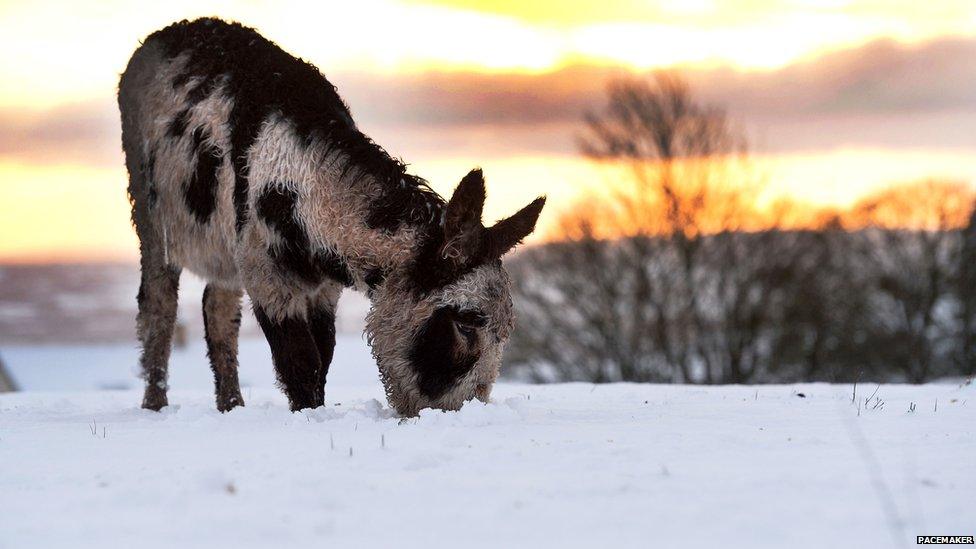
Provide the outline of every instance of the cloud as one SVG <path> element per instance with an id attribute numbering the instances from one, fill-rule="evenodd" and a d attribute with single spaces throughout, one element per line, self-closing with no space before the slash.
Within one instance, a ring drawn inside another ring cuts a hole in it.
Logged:
<path id="1" fill-rule="evenodd" d="M 773 152 L 833 148 L 844 146 L 882 147 L 976 148 L 976 86 L 976 39 L 948 38 L 910 46 L 890 41 L 876 41 L 857 48 L 831 53 L 777 70 L 744 72 L 723 68 L 683 70 L 701 100 L 723 106 L 750 131 L 759 149 Z M 573 134 L 580 129 L 582 112 L 600 105 L 607 81 L 628 73 L 622 69 L 603 66 L 574 66 L 543 74 L 496 74 L 457 72 L 434 72 L 412 75 L 330 74 L 362 127 L 395 154 L 424 157 L 556 153 L 573 154 Z M 34 162 L 67 161 L 120 165 L 118 118 L 114 98 L 31 112 L 0 109 L 0 156 Z"/>
<path id="2" fill-rule="evenodd" d="M 104 165 L 108 164 L 121 165 L 120 121 L 114 98 L 102 101 L 94 101 L 65 105 L 45 110 L 33 110 L 22 108 L 0 108 L 0 158 L 11 159 L 27 163 Z"/>

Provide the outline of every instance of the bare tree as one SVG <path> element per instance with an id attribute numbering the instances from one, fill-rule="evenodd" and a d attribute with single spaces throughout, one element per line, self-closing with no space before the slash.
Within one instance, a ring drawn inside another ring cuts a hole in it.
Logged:
<path id="1" fill-rule="evenodd" d="M 513 346 L 515 362 L 530 363 L 568 374 L 565 378 L 595 381 L 634 380 L 701 382 L 746 381 L 756 369 L 755 360 L 765 318 L 766 292 L 758 286 L 772 279 L 757 275 L 767 267 L 749 251 L 742 230 L 757 227 L 745 197 L 755 184 L 748 176 L 745 139 L 721 109 L 697 103 L 685 82 L 671 73 L 658 73 L 650 79 L 625 79 L 611 83 L 605 108 L 585 114 L 586 130 L 579 140 L 581 153 L 616 170 L 603 201 L 591 197 L 560 221 L 564 243 L 528 253 L 518 260 L 521 314 L 525 320 Z"/>

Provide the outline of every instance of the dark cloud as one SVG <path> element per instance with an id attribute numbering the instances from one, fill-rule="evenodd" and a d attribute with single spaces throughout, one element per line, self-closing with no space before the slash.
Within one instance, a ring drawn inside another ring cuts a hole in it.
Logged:
<path id="1" fill-rule="evenodd" d="M 976 148 L 976 69 L 976 39 L 948 38 L 911 46 L 884 40 L 825 55 L 777 70 L 742 72 L 727 68 L 685 71 L 697 94 L 705 101 L 726 107 L 753 134 L 758 148 L 773 151 L 824 149 L 848 145 L 887 147 Z M 625 74 L 622 69 L 593 66 L 576 66 L 545 74 L 490 74 L 455 72 L 381 76 L 361 73 L 328 74 L 352 108 L 360 124 L 390 151 L 408 158 L 453 155 L 483 155 L 573 152 L 573 133 L 579 129 L 582 111 L 600 104 L 607 81 Z M 67 106 L 43 112 L 22 112 L 0 109 L 0 156 L 41 162 L 73 160 L 89 163 L 120 165 L 118 123 L 114 97 L 102 101 Z"/>
<path id="2" fill-rule="evenodd" d="M 579 119 L 584 108 L 598 100 L 611 77 L 627 73 L 619 69 L 588 66 L 574 66 L 550 73 L 538 74 L 493 74 L 458 72 L 436 72 L 406 76 L 378 76 L 362 74 L 338 74 L 329 76 L 346 98 L 358 119 L 382 125 L 419 125 L 428 126 L 484 124 L 527 125 Z"/>
<path id="3" fill-rule="evenodd" d="M 968 131 L 976 113 L 976 39 L 945 39 L 908 47 L 891 41 L 876 41 L 859 48 L 835 52 L 777 70 L 742 72 L 727 68 L 683 71 L 701 100 L 725 107 L 759 138 L 759 145 L 780 151 L 849 145 L 882 146 L 976 147 L 976 132 Z M 570 133 L 580 126 L 581 113 L 600 104 L 607 80 L 627 74 L 624 70 L 604 67 L 579 66 L 541 75 L 500 75 L 437 73 L 396 79 L 361 75 L 337 75 L 354 110 L 367 125 L 416 127 L 494 125 L 515 128 L 544 124 L 569 128 Z M 553 148 L 572 147 L 572 139 L 550 141 Z"/>
<path id="4" fill-rule="evenodd" d="M 976 56 L 976 39 L 949 38 L 911 46 L 887 40 L 875 41 L 858 48 L 832 53 L 774 71 L 754 73 L 739 73 L 728 70 L 700 71 L 691 73 L 691 79 L 708 99 L 729 105 L 732 110 L 748 116 L 808 116 L 856 114 L 899 114 L 953 110 L 976 110 L 976 65 L 970 61 Z"/>
<path id="5" fill-rule="evenodd" d="M 76 163 L 94 165 L 121 164 L 120 120 L 114 98 L 66 105 L 46 110 L 35 110 L 0 108 L 0 158 L 11 158 L 27 162 L 51 164 L 62 163 Z"/>

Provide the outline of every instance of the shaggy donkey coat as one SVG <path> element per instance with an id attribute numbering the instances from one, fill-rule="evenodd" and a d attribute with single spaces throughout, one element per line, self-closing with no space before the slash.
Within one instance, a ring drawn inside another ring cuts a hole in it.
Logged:
<path id="1" fill-rule="evenodd" d="M 181 270 L 186 268 L 208 281 L 203 300 L 207 347 L 215 379 L 217 407 L 223 411 L 243 404 L 237 374 L 237 340 L 243 291 L 247 292 L 271 349 L 278 380 L 294 410 L 323 405 L 324 387 L 335 344 L 334 312 L 343 287 L 366 291 L 374 305 L 367 319 L 367 334 L 391 405 L 406 416 L 428 406 L 454 410 L 471 397 L 487 401 L 513 321 L 509 281 L 499 259 L 533 230 L 545 201 L 542 197 L 488 229 L 480 222 L 486 187 L 479 169 L 464 177 L 448 203 L 359 131 L 336 90 L 313 65 L 291 56 L 250 28 L 210 18 L 176 23 L 149 36 L 131 57 L 118 88 L 133 222 L 140 240 L 141 280 L 137 328 L 142 347 L 141 364 L 146 383 L 143 407 L 156 410 L 167 405 L 167 369 Z"/>

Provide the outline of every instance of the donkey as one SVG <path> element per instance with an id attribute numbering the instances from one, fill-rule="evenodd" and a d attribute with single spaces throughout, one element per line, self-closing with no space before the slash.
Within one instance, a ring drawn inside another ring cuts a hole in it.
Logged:
<path id="1" fill-rule="evenodd" d="M 146 385 L 142 407 L 156 411 L 167 405 L 167 372 L 181 270 L 188 269 L 207 281 L 202 304 L 208 355 L 214 375 L 217 408 L 223 412 L 243 404 L 237 373 L 237 342 L 244 290 L 270 347 L 277 379 L 293 411 L 321 406 L 335 343 L 335 309 L 343 287 L 365 292 L 372 302 L 365 330 L 391 407 L 408 417 L 427 407 L 454 410 L 473 397 L 487 402 L 514 321 L 509 280 L 500 258 L 532 232 L 546 200 L 542 197 L 489 228 L 481 223 L 486 190 L 481 170 L 468 172 L 447 202 L 360 131 L 334 86 L 312 65 L 289 54 L 251 28 L 213 18 L 177 22 L 148 36 L 131 58 L 120 80 L 118 97 L 133 223 L 140 241 L 141 283 L 138 295 L 137 331 L 142 347 L 140 363 Z"/>

